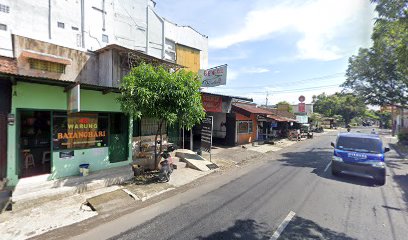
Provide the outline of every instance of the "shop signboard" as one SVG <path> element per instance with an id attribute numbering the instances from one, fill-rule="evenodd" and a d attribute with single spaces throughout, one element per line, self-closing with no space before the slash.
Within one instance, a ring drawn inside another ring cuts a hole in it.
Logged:
<path id="1" fill-rule="evenodd" d="M 64 159 L 72 159 L 74 156 L 74 151 L 60 151 L 59 154 L 59 158 Z"/>
<path id="2" fill-rule="evenodd" d="M 80 85 L 79 83 L 75 85 L 75 86 L 68 90 L 68 104 L 67 108 L 69 113 L 75 113 L 80 112 Z"/>
<path id="3" fill-rule="evenodd" d="M 54 150 L 74 149 L 83 148 L 106 147 L 108 140 L 108 126 L 107 117 L 98 117 L 98 114 L 90 113 L 78 113 L 76 114 L 69 114 L 66 116 L 54 116 L 53 142 Z"/>
<path id="4" fill-rule="evenodd" d="M 306 113 L 306 107 L 305 103 L 299 103 L 298 106 L 298 112 L 304 113 L 305 111 Z"/>
<path id="5" fill-rule="evenodd" d="M 207 94 L 202 94 L 202 101 L 204 109 L 208 112 L 222 112 L 222 97 L 220 96 L 215 96 Z"/>
<path id="6" fill-rule="evenodd" d="M 271 123 L 271 127 L 274 128 L 278 127 L 278 125 L 277 121 L 273 120 Z"/>
<path id="7" fill-rule="evenodd" d="M 222 85 L 226 85 L 227 71 L 227 64 L 223 65 L 212 68 L 206 70 L 202 69 L 199 70 L 199 74 L 202 78 L 202 87 L 212 87 Z"/>
<path id="8" fill-rule="evenodd" d="M 297 114 L 296 119 L 299 123 L 306 124 L 308 123 L 308 116 L 306 115 L 298 115 Z"/>
<path id="9" fill-rule="evenodd" d="M 204 151 L 211 153 L 212 141 L 213 120 L 213 116 L 209 116 L 205 117 L 202 123 L 201 138 L 201 150 Z"/>

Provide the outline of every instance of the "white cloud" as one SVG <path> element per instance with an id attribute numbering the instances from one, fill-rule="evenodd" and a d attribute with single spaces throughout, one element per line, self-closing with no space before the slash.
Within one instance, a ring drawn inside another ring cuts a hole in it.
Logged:
<path id="1" fill-rule="evenodd" d="M 230 80 L 235 80 L 238 76 L 239 74 L 240 73 L 232 69 L 228 69 L 227 74 L 227 82 L 232 81 Z"/>
<path id="2" fill-rule="evenodd" d="M 215 48 L 227 48 L 235 44 L 250 41 L 254 41 L 271 37 L 272 34 L 287 31 L 294 31 L 301 34 L 301 38 L 296 45 L 298 52 L 297 58 L 302 59 L 335 60 L 339 58 L 343 55 L 341 49 L 333 43 L 336 37 L 344 37 L 344 29 L 364 11 L 368 11 L 367 9 L 370 5 L 369 1 L 359 0 L 315 0 L 311 1 L 305 1 L 298 4 L 293 4 L 293 1 L 287 1 L 282 4 L 271 7 L 266 6 L 262 9 L 253 10 L 247 13 L 245 20 L 245 24 L 239 31 L 216 38 L 210 38 L 210 47 Z"/>
<path id="3" fill-rule="evenodd" d="M 240 71 L 243 73 L 265 73 L 270 71 L 270 70 L 266 68 L 256 67 L 252 67 L 250 68 L 244 68 Z"/>

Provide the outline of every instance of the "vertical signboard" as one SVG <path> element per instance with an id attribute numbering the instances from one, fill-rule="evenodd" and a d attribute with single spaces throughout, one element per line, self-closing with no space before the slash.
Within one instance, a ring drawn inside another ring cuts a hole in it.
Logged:
<path id="1" fill-rule="evenodd" d="M 208 116 L 206 117 L 205 117 L 202 123 L 201 138 L 201 150 L 204 151 L 209 152 L 211 155 L 212 139 L 213 121 L 213 116 Z"/>
<path id="2" fill-rule="evenodd" d="M 298 112 L 305 113 L 303 112 L 307 112 L 306 111 L 305 103 L 299 103 L 298 106 Z"/>
<path id="3" fill-rule="evenodd" d="M 68 91 L 68 104 L 67 108 L 69 113 L 75 113 L 80 112 L 80 85 L 79 83 L 69 90 Z"/>

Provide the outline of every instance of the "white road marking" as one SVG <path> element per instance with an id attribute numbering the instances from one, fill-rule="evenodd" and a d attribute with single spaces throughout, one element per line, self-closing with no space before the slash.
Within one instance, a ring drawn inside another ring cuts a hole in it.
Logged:
<path id="1" fill-rule="evenodd" d="M 292 211 L 290 211 L 286 218 L 283 221 L 279 226 L 270 239 L 273 240 L 277 240 L 280 236 L 281 234 L 288 224 L 292 219 L 295 215 L 296 213 Z"/>
<path id="2" fill-rule="evenodd" d="M 331 160 L 326 167 L 324 171 L 325 173 L 331 165 Z"/>

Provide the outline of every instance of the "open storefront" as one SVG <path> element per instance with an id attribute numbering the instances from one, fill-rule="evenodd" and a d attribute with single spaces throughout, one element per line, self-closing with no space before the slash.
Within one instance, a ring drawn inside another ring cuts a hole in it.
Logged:
<path id="1" fill-rule="evenodd" d="M 53 86 L 46 84 L 23 82 L 18 82 L 13 87 L 12 105 L 11 112 L 15 119 L 15 124 L 8 126 L 8 139 L 7 176 L 11 185 L 15 185 L 19 178 L 48 174 L 48 180 L 70 176 L 79 175 L 79 164 L 88 164 L 91 172 L 113 167 L 123 166 L 131 163 L 130 146 L 131 142 L 129 134 L 132 130 L 129 117 L 121 113 L 119 104 L 116 100 L 118 94 L 113 92 L 104 94 L 100 91 L 85 89 L 80 89 L 80 112 L 72 113 L 67 110 L 68 98 L 65 86 Z"/>

